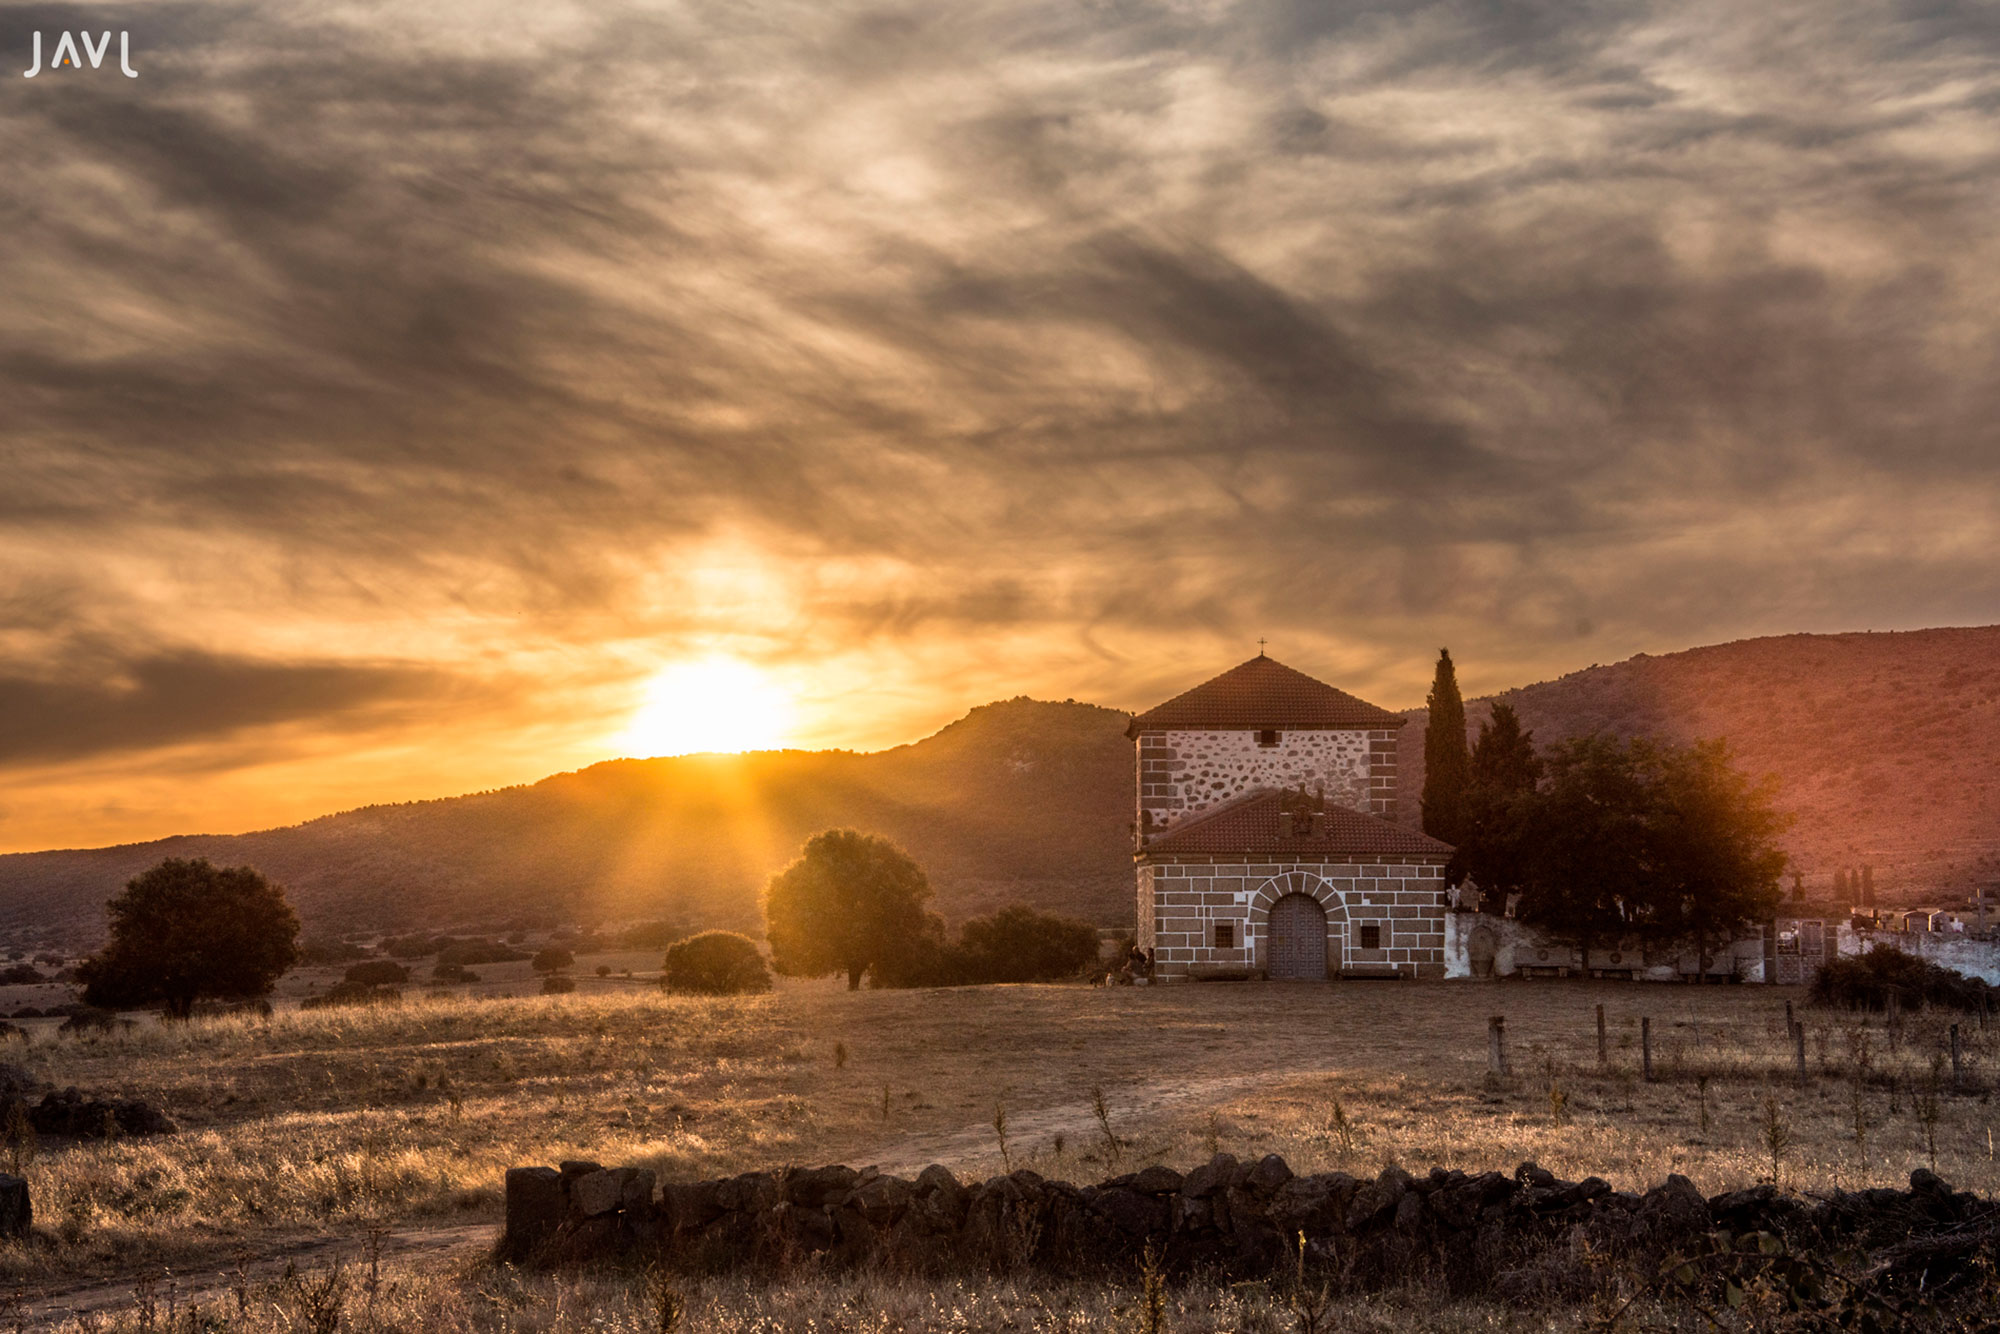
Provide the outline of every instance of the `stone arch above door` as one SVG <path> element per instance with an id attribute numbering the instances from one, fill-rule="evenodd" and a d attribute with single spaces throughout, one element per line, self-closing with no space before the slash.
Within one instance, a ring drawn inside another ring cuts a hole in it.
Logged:
<path id="1" fill-rule="evenodd" d="M 1251 896 L 1247 918 L 1252 933 L 1261 934 L 1272 906 L 1278 898 L 1291 893 L 1305 893 L 1317 899 L 1326 911 L 1329 923 L 1345 923 L 1347 919 L 1344 898 L 1331 882 L 1313 872 L 1293 871 L 1275 876 L 1264 882 Z"/>
<path id="2" fill-rule="evenodd" d="M 1336 976 L 1345 966 L 1348 916 L 1343 895 L 1330 881 L 1312 872 L 1292 871 L 1270 877 L 1252 893 L 1246 914 L 1245 937 L 1256 968 L 1269 968 L 1270 916 L 1274 904 L 1284 897 L 1295 894 L 1306 895 L 1317 901 L 1325 914 L 1327 933 L 1327 972 Z"/>

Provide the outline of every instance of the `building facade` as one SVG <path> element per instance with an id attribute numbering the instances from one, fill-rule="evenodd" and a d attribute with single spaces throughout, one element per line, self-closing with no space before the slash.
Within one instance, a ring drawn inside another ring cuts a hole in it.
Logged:
<path id="1" fill-rule="evenodd" d="M 1443 976 L 1446 901 L 1443 873 L 1452 848 L 1396 822 L 1400 798 L 1396 777 L 1397 732 L 1406 720 L 1261 655 L 1135 718 L 1127 733 L 1136 744 L 1138 780 L 1135 856 L 1139 944 L 1154 951 L 1156 976 L 1164 980 L 1240 976 L 1310 979 L 1363 975 Z"/>

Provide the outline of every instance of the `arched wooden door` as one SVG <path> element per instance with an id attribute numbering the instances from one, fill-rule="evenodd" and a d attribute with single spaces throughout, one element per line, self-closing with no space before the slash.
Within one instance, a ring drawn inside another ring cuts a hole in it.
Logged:
<path id="1" fill-rule="evenodd" d="M 1325 910 L 1315 898 L 1303 893 L 1292 893 L 1279 898 L 1270 909 L 1267 972 L 1271 979 L 1325 980 L 1327 976 L 1327 922 Z"/>

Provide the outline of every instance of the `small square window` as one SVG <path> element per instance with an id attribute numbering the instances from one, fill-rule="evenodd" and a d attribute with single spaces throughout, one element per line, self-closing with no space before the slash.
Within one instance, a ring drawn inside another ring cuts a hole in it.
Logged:
<path id="1" fill-rule="evenodd" d="M 1372 950 L 1381 948 L 1381 928 L 1379 924 L 1373 923 L 1363 923 L 1358 927 L 1359 948 Z"/>
<path id="2" fill-rule="evenodd" d="M 1257 730 L 1256 737 L 1257 744 L 1262 747 L 1274 747 L 1280 744 L 1281 736 L 1279 731 L 1273 729 Z"/>
<path id="3" fill-rule="evenodd" d="M 1235 924 L 1231 922 L 1216 922 L 1214 926 L 1214 949 L 1235 949 Z"/>

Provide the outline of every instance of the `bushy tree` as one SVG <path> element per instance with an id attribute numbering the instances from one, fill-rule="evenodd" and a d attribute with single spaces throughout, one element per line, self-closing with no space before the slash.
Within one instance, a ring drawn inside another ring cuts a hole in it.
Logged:
<path id="1" fill-rule="evenodd" d="M 1510 798 L 1474 796 L 1472 808 L 1488 812 L 1491 824 L 1478 822 L 1452 869 L 1490 875 L 1496 888 L 1519 886 L 1518 917 L 1586 947 L 1630 933 L 1654 940 L 1690 940 L 1703 952 L 1747 924 L 1769 919 L 1781 900 L 1785 857 L 1776 844 L 1789 819 L 1776 810 L 1774 781 L 1749 779 L 1734 768 L 1723 742 L 1703 742 L 1687 748 L 1594 735 L 1555 746 L 1546 756 L 1539 785 L 1525 789 L 1517 744 L 1504 743 L 1515 759 L 1492 770 Z"/>
<path id="2" fill-rule="evenodd" d="M 919 925 L 913 930 L 900 935 L 868 971 L 868 982 L 871 987 L 896 989 L 961 985 L 967 981 L 961 951 L 949 938 L 944 920 L 935 912 L 925 912 Z"/>
<path id="3" fill-rule="evenodd" d="M 1016 903 L 989 916 L 970 919 L 961 926 L 960 965 L 968 982 L 1022 982 L 1059 980 L 1076 976 L 1084 967 L 1097 959 L 1099 951 L 1097 930 L 1089 921 L 1041 912 Z"/>
<path id="4" fill-rule="evenodd" d="M 1467 746 L 1465 712 L 1449 650 L 1442 649 L 1436 666 L 1433 685 L 1427 698 L 1428 718 L 1425 739 L 1425 784 L 1421 801 L 1423 832 L 1448 843 L 1456 844 L 1463 835 L 1464 795 L 1470 780 L 1470 758 Z"/>
<path id="5" fill-rule="evenodd" d="M 111 936 L 105 947 L 78 967 L 86 1004 L 118 1008 L 161 1003 L 169 1017 L 186 1018 L 200 998 L 245 999 L 265 996 L 296 959 L 300 922 L 281 889 L 250 867 L 217 868 L 204 859 L 168 859 L 131 880 L 107 906 Z"/>
<path id="6" fill-rule="evenodd" d="M 1651 861 L 1642 893 L 1657 933 L 1690 936 L 1704 953 L 1710 943 L 1728 939 L 1742 925 L 1771 918 L 1782 899 L 1781 880 L 1788 859 L 1776 844 L 1791 820 L 1775 808 L 1776 778 L 1753 780 L 1733 767 L 1725 742 L 1708 740 L 1686 748 L 1654 748 L 1650 756 L 1653 773 L 1650 818 Z"/>
<path id="7" fill-rule="evenodd" d="M 1610 737 L 1595 735 L 1555 746 L 1546 759 L 1547 780 L 1533 797 L 1516 808 L 1525 822 L 1518 835 L 1525 852 L 1518 917 L 1585 946 L 1636 928 L 1637 898 L 1645 879 L 1650 848 L 1648 823 L 1651 797 L 1643 752 Z"/>
<path id="8" fill-rule="evenodd" d="M 549 946 L 536 953 L 531 960 L 531 968 L 538 973 L 554 973 L 569 969 L 574 963 L 574 956 L 570 950 L 557 946 Z"/>
<path id="9" fill-rule="evenodd" d="M 1463 799 L 1460 838 L 1448 870 L 1448 881 L 1456 887 L 1470 875 L 1485 897 L 1501 908 L 1509 896 L 1522 892 L 1527 882 L 1530 862 L 1532 810 L 1544 765 L 1534 750 L 1532 733 L 1524 730 L 1511 704 L 1495 703 L 1490 718 L 1482 724 L 1470 761 L 1470 780 Z"/>
<path id="10" fill-rule="evenodd" d="M 766 934 L 775 968 L 781 975 L 811 977 L 844 971 L 850 990 L 858 988 L 865 972 L 910 952 L 927 930 L 925 905 L 932 893 L 923 870 L 890 840 L 849 829 L 824 831 L 806 842 L 798 859 L 770 880 L 765 897 Z"/>
<path id="11" fill-rule="evenodd" d="M 736 994 L 769 991 L 772 985 L 769 971 L 754 941 L 737 933 L 711 930 L 680 941 L 668 948 L 663 964 L 662 984 L 667 990 L 714 994 Z"/>

